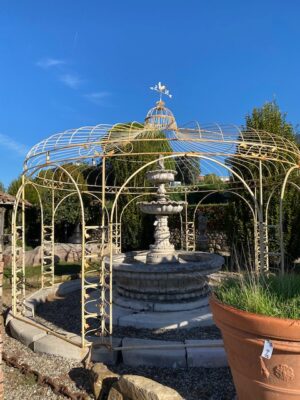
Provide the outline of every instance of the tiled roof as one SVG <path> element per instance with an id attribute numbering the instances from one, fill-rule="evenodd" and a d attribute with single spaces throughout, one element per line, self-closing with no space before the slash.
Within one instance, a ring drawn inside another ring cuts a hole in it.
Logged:
<path id="1" fill-rule="evenodd" d="M 7 193 L 3 192 L 0 191 L 0 206 L 3 205 L 13 205 L 15 201 L 15 197 Z M 27 201 L 25 201 L 26 206 L 31 206 L 31 204 Z"/>
<path id="2" fill-rule="evenodd" d="M 7 193 L 3 192 L 0 191 L 0 204 L 2 204 L 13 205 L 15 200 L 15 197 Z"/>

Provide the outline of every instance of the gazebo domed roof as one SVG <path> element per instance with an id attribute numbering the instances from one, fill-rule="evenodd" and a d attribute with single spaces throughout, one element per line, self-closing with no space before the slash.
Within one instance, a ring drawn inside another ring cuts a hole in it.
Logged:
<path id="1" fill-rule="evenodd" d="M 177 125 L 173 114 L 169 109 L 165 107 L 165 103 L 161 100 L 157 101 L 156 106 L 152 108 L 149 110 L 145 119 L 145 126 L 149 127 L 153 127 L 156 129 L 172 129 L 176 130 L 177 129 Z"/>

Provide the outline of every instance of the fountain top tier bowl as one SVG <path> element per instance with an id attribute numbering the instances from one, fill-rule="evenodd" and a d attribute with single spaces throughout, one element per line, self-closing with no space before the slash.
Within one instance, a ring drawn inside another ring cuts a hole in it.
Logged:
<path id="1" fill-rule="evenodd" d="M 149 171 L 146 173 L 146 179 L 154 183 L 159 184 L 173 182 L 177 173 L 175 170 L 159 169 L 155 170 Z"/>

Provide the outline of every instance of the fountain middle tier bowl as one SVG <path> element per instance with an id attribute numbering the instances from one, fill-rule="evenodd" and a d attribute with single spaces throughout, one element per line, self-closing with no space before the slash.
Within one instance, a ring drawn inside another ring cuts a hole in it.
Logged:
<path id="1" fill-rule="evenodd" d="M 146 214 L 161 215 L 171 215 L 180 213 L 183 209 L 184 204 L 186 203 L 183 201 L 168 201 L 168 200 L 164 202 L 157 201 L 147 202 L 141 202 L 137 203 L 140 208 L 141 211 Z"/>
<path id="2" fill-rule="evenodd" d="M 154 170 L 146 172 L 146 176 L 147 180 L 159 184 L 171 182 L 175 181 L 174 180 L 174 178 L 177 173 L 175 170 Z"/>
<path id="3" fill-rule="evenodd" d="M 124 298 L 133 299 L 142 301 L 170 303 L 189 302 L 205 297 L 209 293 L 208 280 L 209 275 L 219 270 L 224 263 L 224 259 L 220 255 L 201 252 L 191 252 L 181 251 L 175 252 L 179 262 L 172 263 L 146 264 L 148 250 L 119 254 L 113 256 L 113 276 L 116 283 L 118 295 Z M 109 258 L 107 258 L 105 263 L 109 264 Z"/>

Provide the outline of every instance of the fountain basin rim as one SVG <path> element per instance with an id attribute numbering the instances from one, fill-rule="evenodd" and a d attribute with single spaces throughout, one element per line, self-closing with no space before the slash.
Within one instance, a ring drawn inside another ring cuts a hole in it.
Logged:
<path id="1" fill-rule="evenodd" d="M 179 251 L 175 253 L 179 258 L 179 262 L 155 264 L 146 264 L 146 258 L 148 251 L 138 251 L 136 252 L 123 253 L 113 256 L 113 268 L 116 273 L 142 273 L 157 274 L 164 273 L 170 274 L 174 273 L 177 274 L 184 273 L 182 274 L 197 272 L 201 276 L 212 274 L 220 269 L 224 262 L 224 258 L 222 256 L 212 253 Z M 107 257 L 105 261 L 109 264 L 109 258 Z"/>

